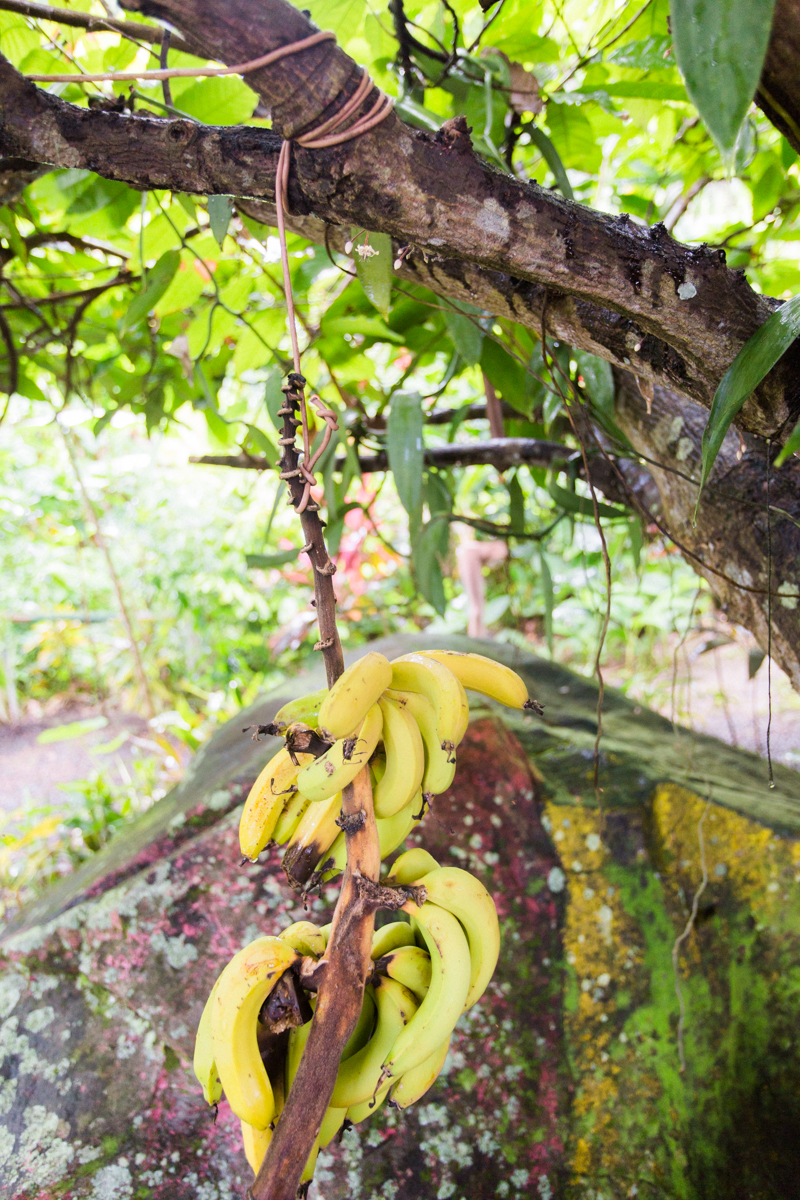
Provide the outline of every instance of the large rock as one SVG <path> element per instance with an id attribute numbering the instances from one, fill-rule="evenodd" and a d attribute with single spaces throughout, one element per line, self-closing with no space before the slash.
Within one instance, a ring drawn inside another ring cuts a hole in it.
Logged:
<path id="1" fill-rule="evenodd" d="M 409 841 L 478 874 L 495 894 L 504 933 L 500 966 L 485 998 L 460 1024 L 443 1077 L 416 1108 L 403 1115 L 383 1110 L 322 1156 L 311 1195 L 330 1200 L 482 1200 L 497 1196 L 605 1200 L 634 1196 L 708 1200 L 787 1200 L 800 1194 L 800 966 L 800 775 L 779 768 L 774 792 L 759 758 L 684 731 L 613 693 L 606 698 L 599 810 L 592 783 L 596 690 L 588 682 L 554 665 L 505 647 L 450 638 L 446 644 L 497 655 L 516 665 L 546 707 L 544 720 L 476 705 L 453 785 Z M 251 741 L 241 726 L 266 722 L 288 695 L 320 686 L 321 677 L 310 675 L 260 702 L 213 738 L 180 786 L 84 869 L 29 907 L 3 937 L 1 981 L 0 1184 L 4 1198 L 217 1200 L 241 1196 L 252 1178 L 239 1145 L 238 1123 L 223 1103 L 214 1124 L 190 1072 L 193 1035 L 210 984 L 229 955 L 261 931 L 275 932 L 305 914 L 273 854 L 240 868 L 236 829 L 242 794 L 275 746 Z M 329 920 L 335 888 L 308 902 L 314 920 Z M 392 655 L 412 647 L 407 638 L 375 644 Z M 691 928 L 680 943 L 704 877 Z"/>

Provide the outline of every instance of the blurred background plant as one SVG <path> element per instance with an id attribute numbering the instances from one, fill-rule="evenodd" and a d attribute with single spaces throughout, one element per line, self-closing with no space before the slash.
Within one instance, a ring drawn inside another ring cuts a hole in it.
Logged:
<path id="1" fill-rule="evenodd" d="M 1 209 L 3 388 L 10 393 L 0 434 L 0 753 L 13 757 L 15 731 L 33 730 L 32 746 L 50 730 L 103 716 L 127 743 L 92 759 L 84 731 L 59 743 L 60 794 L 36 795 L 21 777 L 8 784 L 0 902 L 13 906 L 93 852 L 176 781 L 190 756 L 225 719 L 308 662 L 314 639 L 312 593 L 295 523 L 274 472 L 189 464 L 191 455 L 259 456 L 265 469 L 277 463 L 276 414 L 288 348 L 276 237 L 251 204 L 158 191 L 143 194 L 80 169 L 42 173 Z M 395 631 L 461 632 L 475 619 L 491 634 L 591 674 L 606 603 L 602 559 L 587 488 L 572 468 L 439 469 L 424 462 L 422 449 L 498 435 L 557 440 L 576 455 L 563 389 L 589 406 L 612 454 L 631 457 L 613 418 L 614 382 L 604 361 L 556 344 L 552 371 L 531 331 L 393 278 L 389 239 L 368 234 L 374 257 L 344 256 L 290 235 L 290 262 L 304 339 L 303 371 L 339 417 L 340 431 L 319 466 L 346 649 Z M 425 129 L 464 114 L 477 150 L 498 166 L 592 206 L 650 224 L 660 220 L 683 241 L 719 244 L 756 287 L 782 297 L 797 291 L 796 240 L 800 171 L 794 150 L 756 110 L 749 115 L 731 174 L 687 97 L 672 55 L 667 0 L 645 3 L 505 0 L 490 17 L 473 0 L 364 4 L 350 0 L 310 0 L 311 12 L 397 101 L 403 118 Z M 691 723 L 703 676 L 706 727 L 759 749 L 755 642 L 716 610 L 710 590 L 658 531 L 615 501 L 602 512 L 614 577 L 604 658 L 607 678 L 665 714 Z M 63 69 L 62 52 L 87 71 L 147 64 L 147 51 L 112 32 L 66 27 L 0 11 L 0 50 L 24 72 Z M 173 81 L 171 105 L 189 117 L 218 124 L 266 123 L 246 83 L 230 78 Z M 164 113 L 159 84 L 69 85 L 56 89 L 67 100 Z M 485 601 L 471 600 L 461 569 L 468 540 L 498 545 L 483 568 Z M 747 681 L 749 661 L 754 731 L 725 705 L 734 669 Z M 359 471 L 359 454 L 412 463 L 406 472 Z M 782 693 L 787 711 L 798 708 L 788 685 Z M 102 5 L 87 0 L 76 7 L 103 15 Z M 172 51 L 171 66 L 196 61 Z"/>

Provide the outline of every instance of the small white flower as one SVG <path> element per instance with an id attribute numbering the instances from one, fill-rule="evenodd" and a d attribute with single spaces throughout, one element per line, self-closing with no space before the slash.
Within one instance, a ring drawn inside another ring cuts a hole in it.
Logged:
<path id="1" fill-rule="evenodd" d="M 365 243 L 356 247 L 356 252 L 362 260 L 378 255 L 379 251 L 374 248 L 367 243 Z"/>

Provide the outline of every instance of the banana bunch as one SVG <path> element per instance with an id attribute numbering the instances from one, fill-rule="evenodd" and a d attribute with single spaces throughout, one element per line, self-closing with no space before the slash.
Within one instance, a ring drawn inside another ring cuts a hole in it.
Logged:
<path id="1" fill-rule="evenodd" d="M 409 920 L 395 920 L 374 932 L 371 953 L 373 964 L 356 1026 L 343 1052 L 331 1100 L 302 1179 L 311 1180 L 318 1154 L 347 1122 L 357 1125 L 387 1101 L 404 1110 L 426 1094 L 442 1070 L 457 1020 L 481 997 L 494 971 L 501 943 L 494 901 L 480 882 L 461 868 L 442 867 L 423 849 L 414 849 L 398 857 L 387 879 L 387 884 L 423 884 L 429 897 L 421 906 L 409 901 L 403 908 Z M 282 976 L 305 957 L 317 960 L 325 954 L 330 929 L 303 920 L 290 926 L 277 937 L 259 937 L 233 957 L 215 982 L 203 1012 L 196 1036 L 194 1070 L 208 1104 L 217 1104 L 223 1093 L 241 1122 L 244 1151 L 256 1174 L 300 1063 L 311 1028 L 316 996 L 303 994 L 302 1005 L 312 1017 L 293 1026 L 276 1060 L 267 1029 L 258 1016 Z"/>
<path id="2" fill-rule="evenodd" d="M 440 650 L 406 654 L 391 662 L 379 653 L 370 652 L 345 671 L 334 686 L 291 701 L 280 710 L 268 730 L 286 737 L 286 744 L 261 771 L 247 798 L 240 822 L 241 855 L 253 862 L 270 842 L 286 846 L 283 864 L 291 883 L 301 888 L 341 872 L 346 860 L 346 842 L 336 823 L 341 811 L 341 793 L 366 763 L 370 765 L 382 858 L 399 847 L 422 816 L 427 798 L 445 791 L 453 782 L 457 749 L 467 729 L 469 711 L 465 687 L 518 709 L 540 707 L 529 698 L 523 680 L 507 667 L 481 655 Z"/>

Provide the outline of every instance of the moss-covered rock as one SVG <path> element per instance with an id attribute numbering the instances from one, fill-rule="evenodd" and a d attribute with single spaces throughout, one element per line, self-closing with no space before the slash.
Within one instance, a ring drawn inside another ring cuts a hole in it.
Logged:
<path id="1" fill-rule="evenodd" d="M 324 1200 L 482 1200 L 497 1196 L 613 1200 L 637 1196 L 700 1200 L 787 1200 L 800 1194 L 800 842 L 800 775 L 779 768 L 774 792 L 759 758 L 681 730 L 612 692 L 606 706 L 598 809 L 592 779 L 596 692 L 588 682 L 552 664 L 495 645 L 473 644 L 516 665 L 546 708 L 543 720 L 476 704 L 454 784 L 408 841 L 479 875 L 495 895 L 503 931 L 502 960 L 485 998 L 461 1021 L 441 1080 L 405 1115 L 384 1109 L 322 1155 L 312 1193 Z M 277 853 L 240 868 L 236 826 L 243 793 L 276 744 L 253 742 L 241 727 L 267 721 L 289 694 L 321 686 L 311 674 L 226 726 L 197 757 L 185 782 L 79 873 L 31 906 L 3 936 L 0 976 L 0 1192 L 11 1199 L 218 1200 L 242 1196 L 252 1177 L 240 1147 L 238 1124 L 223 1101 L 215 1124 L 191 1073 L 193 1035 L 209 987 L 230 954 L 255 936 L 309 915 L 285 881 Z M 329 920 L 335 887 L 307 901 L 313 920 Z M 377 645 L 391 655 L 412 648 L 406 639 Z"/>

